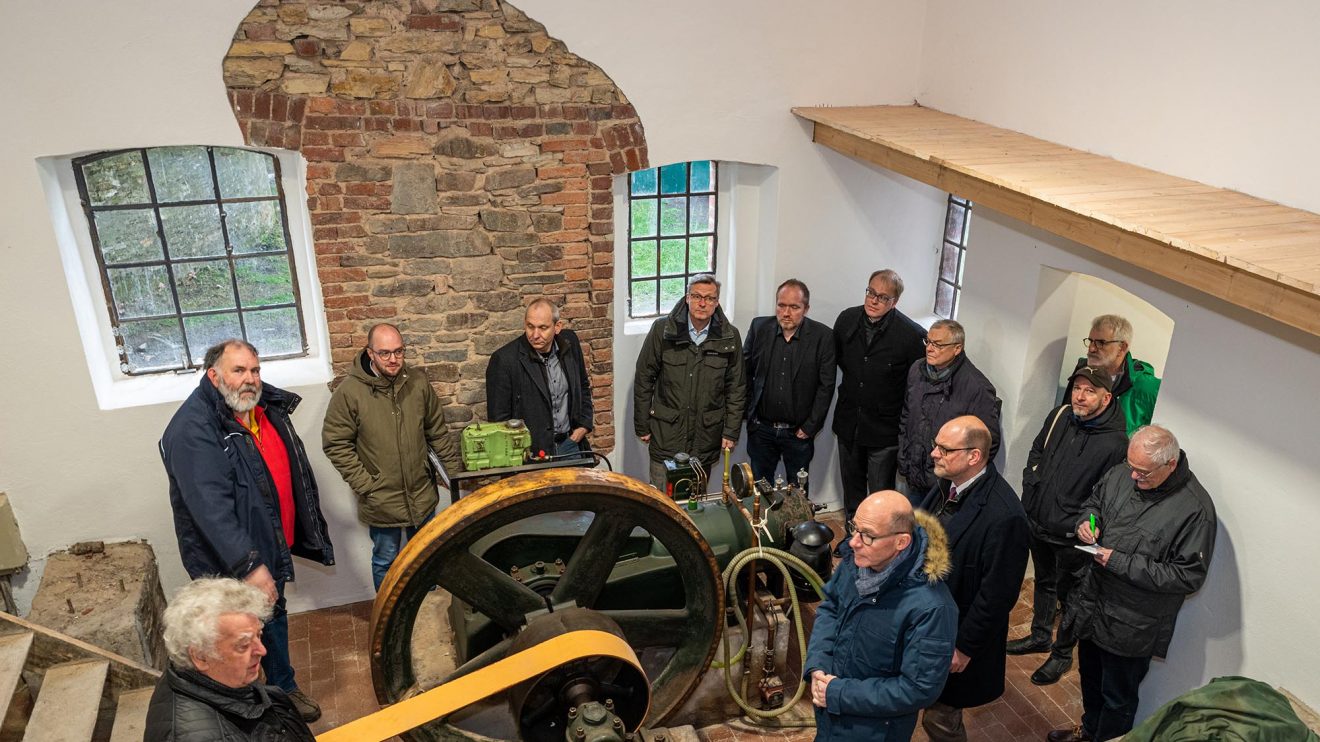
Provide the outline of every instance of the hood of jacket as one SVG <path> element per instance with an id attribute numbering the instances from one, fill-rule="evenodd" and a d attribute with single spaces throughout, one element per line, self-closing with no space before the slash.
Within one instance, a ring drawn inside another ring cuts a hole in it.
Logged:
<path id="1" fill-rule="evenodd" d="M 176 693 L 194 698 L 227 714 L 246 719 L 256 719 L 261 717 L 273 703 L 266 688 L 259 683 L 254 683 L 238 688 L 224 686 L 198 671 L 189 669 L 179 669 L 172 665 L 167 670 L 167 682 Z"/>
<path id="2" fill-rule="evenodd" d="M 666 318 L 663 334 L 664 340 L 684 342 L 689 341 L 688 327 L 688 307 L 685 300 L 679 300 Z M 717 306 L 711 319 L 709 330 L 709 338 L 715 339 L 724 337 L 728 323 L 727 318 L 723 311 L 722 306 Z"/>
<path id="3" fill-rule="evenodd" d="M 365 348 L 358 353 L 354 363 L 350 367 L 345 380 L 351 379 L 361 383 L 376 391 L 382 391 L 397 383 L 401 383 L 406 380 L 411 369 L 406 364 L 402 366 L 399 374 L 393 379 L 376 374 L 371 367 L 371 360 Z"/>
<path id="4" fill-rule="evenodd" d="M 895 573 L 878 589 L 882 591 L 907 581 L 916 581 L 934 584 L 944 580 L 952 570 L 952 558 L 946 532 L 936 517 L 921 509 L 913 511 L 918 526 L 913 533 L 913 544 L 897 557 L 899 561 Z M 851 557 L 853 550 L 849 541 L 845 540 L 840 546 L 840 552 L 847 565 L 854 571 L 858 569 Z"/>

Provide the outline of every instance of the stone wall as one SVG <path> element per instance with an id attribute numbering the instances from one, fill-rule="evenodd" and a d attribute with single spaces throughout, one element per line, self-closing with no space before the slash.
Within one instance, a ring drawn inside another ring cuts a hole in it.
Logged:
<path id="1" fill-rule="evenodd" d="M 446 420 L 455 427 L 485 416 L 484 370 L 490 353 L 522 332 L 522 306 L 542 294 L 559 302 L 568 325 L 582 337 L 592 380 L 596 415 L 595 448 L 613 449 L 612 372 L 613 175 L 649 166 L 642 125 L 628 100 L 603 71 L 574 54 L 521 11 L 499 0 L 399 0 L 335 3 L 262 0 L 241 24 L 223 63 L 230 99 L 246 140 L 252 145 L 299 150 L 308 162 L 308 203 L 335 369 L 342 374 L 376 321 L 399 324 L 410 349 L 409 363 L 425 372 L 446 405 Z"/>

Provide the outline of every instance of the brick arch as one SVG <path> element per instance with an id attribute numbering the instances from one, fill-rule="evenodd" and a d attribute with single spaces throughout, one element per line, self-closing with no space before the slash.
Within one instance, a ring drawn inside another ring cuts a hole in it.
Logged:
<path id="1" fill-rule="evenodd" d="M 404 0 L 335 4 L 290 0 L 262 1 L 242 20 L 224 60 L 224 76 L 233 110 L 248 144 L 299 150 L 308 162 L 308 205 L 335 371 L 342 374 L 375 322 L 391 320 L 402 327 L 415 365 L 425 372 L 445 403 L 451 425 L 484 418 L 484 370 L 490 353 L 521 332 L 523 304 L 543 294 L 562 303 L 563 315 L 582 338 L 591 369 L 597 423 L 593 441 L 598 450 L 612 450 L 613 222 L 612 176 L 649 166 L 643 128 L 627 98 L 604 72 L 546 33 L 544 26 L 502 0 Z"/>

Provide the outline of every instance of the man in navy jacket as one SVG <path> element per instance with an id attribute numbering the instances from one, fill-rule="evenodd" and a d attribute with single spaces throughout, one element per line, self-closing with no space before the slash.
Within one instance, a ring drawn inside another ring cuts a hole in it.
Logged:
<path id="1" fill-rule="evenodd" d="M 943 529 L 931 516 L 914 512 L 906 497 L 893 490 L 874 493 L 861 503 L 851 524 L 852 536 L 841 548 L 844 558 L 825 587 L 826 597 L 818 609 L 804 664 L 804 677 L 810 680 L 819 741 L 861 740 L 886 742 L 909 740 L 915 729 L 918 711 L 937 698 L 948 674 L 957 627 L 958 610 L 943 580 L 951 566 Z"/>
<path id="2" fill-rule="evenodd" d="M 269 652 L 261 659 L 268 683 L 285 691 L 306 721 L 320 717 L 320 708 L 298 688 L 289 659 L 284 584 L 294 578 L 292 555 L 333 565 L 333 551 L 319 503 L 319 495 L 303 443 L 296 434 L 289 417 L 301 397 L 261 382 L 257 349 L 243 340 L 229 339 L 211 347 L 204 356 L 205 375 L 169 423 L 159 445 L 170 484 L 170 499 L 182 562 L 191 577 L 220 576 L 237 578 L 262 589 L 274 607 L 274 616 L 265 626 L 263 640 Z"/>

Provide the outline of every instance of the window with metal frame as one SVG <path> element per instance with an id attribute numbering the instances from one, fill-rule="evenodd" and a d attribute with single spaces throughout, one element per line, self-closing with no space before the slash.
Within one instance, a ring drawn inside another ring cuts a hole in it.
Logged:
<path id="1" fill-rule="evenodd" d="M 972 205 L 969 200 L 949 195 L 934 306 L 935 314 L 948 319 L 956 319 L 959 307 L 962 287 Z"/>
<path id="2" fill-rule="evenodd" d="M 695 161 L 668 165 L 632 173 L 629 177 L 629 281 L 629 318 L 654 317 L 666 313 L 684 296 L 688 279 L 694 274 L 714 272 L 716 264 L 717 192 L 717 164 L 713 161 Z"/>
<path id="3" fill-rule="evenodd" d="M 228 147 L 180 146 L 133 149 L 99 153 L 73 160 L 80 199 L 85 212 L 123 373 L 130 375 L 199 369 L 205 350 L 219 340 L 241 337 L 257 347 L 265 360 L 306 355 L 307 346 L 278 159 L 264 152 Z"/>

